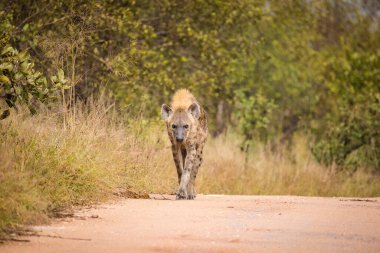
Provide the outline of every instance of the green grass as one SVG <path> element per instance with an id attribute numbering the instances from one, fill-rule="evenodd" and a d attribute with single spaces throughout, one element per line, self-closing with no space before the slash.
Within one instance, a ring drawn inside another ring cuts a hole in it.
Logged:
<path id="1" fill-rule="evenodd" d="M 77 206 L 93 204 L 112 198 L 114 194 L 130 190 L 138 192 L 175 193 L 177 186 L 177 177 L 171 155 L 170 145 L 163 122 L 128 119 L 127 114 L 123 120 L 106 103 L 96 102 L 88 106 L 78 105 L 75 111 L 63 113 L 58 109 L 45 110 L 34 116 L 23 113 L 14 113 L 8 118 L 0 122 L 0 234 L 3 235 L 20 226 L 47 222 L 55 212 Z M 251 152 L 247 164 L 245 154 L 240 151 L 238 136 L 231 133 L 216 139 L 209 138 L 204 155 L 205 162 L 201 168 L 197 183 L 197 190 L 201 193 L 228 194 L 288 194 L 318 196 L 354 196 L 367 197 L 380 196 L 380 176 L 362 169 L 353 174 L 338 172 L 334 167 L 326 168 L 317 163 L 308 151 L 306 138 L 299 136 L 294 139 L 294 144 L 291 149 L 276 153 L 271 152 L 267 146 L 258 144 Z"/>

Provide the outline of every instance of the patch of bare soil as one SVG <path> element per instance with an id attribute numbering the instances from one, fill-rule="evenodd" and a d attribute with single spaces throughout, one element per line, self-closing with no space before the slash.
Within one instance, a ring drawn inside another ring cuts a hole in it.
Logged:
<path id="1" fill-rule="evenodd" d="M 380 198 L 357 199 L 280 196 L 247 196 L 199 195 L 195 201 L 175 201 L 175 196 L 165 195 L 151 195 L 151 199 L 127 199 L 111 204 L 101 205 L 94 208 L 81 210 L 73 219 L 62 219 L 53 225 L 34 227 L 35 232 L 19 237 L 17 241 L 8 242 L 0 247 L 0 252 L 79 252 L 219 252 L 380 252 Z"/>

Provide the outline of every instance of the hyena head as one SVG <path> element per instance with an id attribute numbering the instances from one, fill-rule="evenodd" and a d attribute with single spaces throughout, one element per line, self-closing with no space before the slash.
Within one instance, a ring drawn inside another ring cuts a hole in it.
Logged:
<path id="1" fill-rule="evenodd" d="M 190 132 L 196 127 L 198 119 L 200 115 L 200 108 L 197 103 L 193 103 L 187 108 L 177 108 L 173 110 L 173 109 L 164 103 L 161 108 L 161 113 L 162 117 L 165 121 L 167 126 L 168 133 L 172 140 L 174 140 L 179 143 L 185 142 L 188 137 Z"/>

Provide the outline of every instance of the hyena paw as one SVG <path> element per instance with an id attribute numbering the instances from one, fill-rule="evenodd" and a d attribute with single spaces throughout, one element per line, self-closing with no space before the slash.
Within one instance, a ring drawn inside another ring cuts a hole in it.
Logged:
<path id="1" fill-rule="evenodd" d="M 196 195 L 196 192 L 193 184 L 192 183 L 188 185 L 187 190 L 187 199 L 191 200 L 195 199 Z"/>
<path id="2" fill-rule="evenodd" d="M 194 187 L 188 192 L 187 200 L 188 199 L 192 200 L 196 198 L 197 194 Z"/>
<path id="3" fill-rule="evenodd" d="M 187 197 L 188 197 L 185 189 L 180 188 L 177 193 L 176 199 L 179 200 L 183 199 L 187 199 Z"/>
<path id="4" fill-rule="evenodd" d="M 188 200 L 192 200 L 196 198 L 196 194 L 188 194 L 187 198 Z"/>

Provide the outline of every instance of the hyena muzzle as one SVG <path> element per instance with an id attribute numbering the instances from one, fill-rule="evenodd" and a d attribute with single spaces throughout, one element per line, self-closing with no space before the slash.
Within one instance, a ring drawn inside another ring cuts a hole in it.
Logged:
<path id="1" fill-rule="evenodd" d="M 196 192 L 194 186 L 198 170 L 202 162 L 203 157 L 203 148 L 208 135 L 207 118 L 207 114 L 194 97 L 188 90 L 182 89 L 176 92 L 172 99 L 171 107 L 165 104 L 162 105 L 161 111 L 162 117 L 165 121 L 169 137 L 172 144 L 172 151 L 174 160 L 177 170 L 179 186 L 177 194 L 177 199 L 194 199 L 196 196 Z"/>

